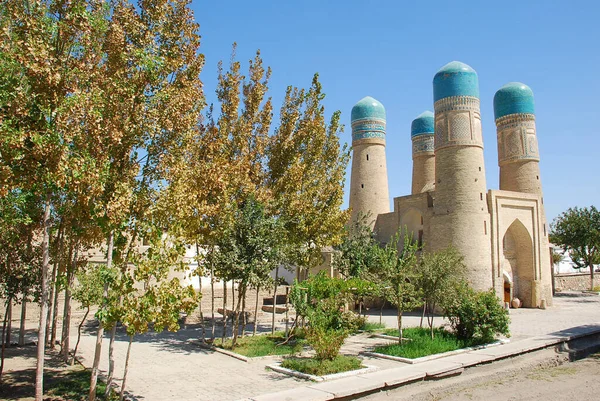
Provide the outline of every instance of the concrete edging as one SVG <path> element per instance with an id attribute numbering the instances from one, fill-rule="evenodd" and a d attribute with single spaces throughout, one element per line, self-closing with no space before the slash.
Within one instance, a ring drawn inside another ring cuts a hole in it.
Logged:
<path id="1" fill-rule="evenodd" d="M 277 362 L 266 367 L 276 372 L 299 378 L 319 382 L 334 380 L 357 375 L 374 372 L 378 370 L 378 367 L 373 366 L 369 365 L 364 365 L 364 368 L 339 373 L 320 376 L 313 375 L 304 373 L 297 371 L 285 368 L 281 366 L 281 362 Z"/>

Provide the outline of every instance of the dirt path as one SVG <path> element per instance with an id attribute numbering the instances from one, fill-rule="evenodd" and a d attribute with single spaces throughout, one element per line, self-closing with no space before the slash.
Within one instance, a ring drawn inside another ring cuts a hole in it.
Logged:
<path id="1" fill-rule="evenodd" d="M 570 363 L 566 354 L 559 354 L 550 348 L 492 364 L 469 369 L 459 376 L 438 381 L 421 382 L 368 396 L 360 399 L 371 401 L 379 400 L 394 401 L 447 401 L 484 400 L 488 401 L 523 400 L 541 401 L 554 400 L 597 400 L 600 393 L 600 354 L 593 355 L 585 359 Z"/>

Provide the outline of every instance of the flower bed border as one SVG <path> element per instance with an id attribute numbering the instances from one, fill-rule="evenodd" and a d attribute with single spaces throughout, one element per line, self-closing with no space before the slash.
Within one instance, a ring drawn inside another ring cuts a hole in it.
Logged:
<path id="1" fill-rule="evenodd" d="M 276 362 L 276 363 L 268 365 L 266 367 L 276 372 L 303 379 L 318 382 L 329 381 L 343 378 L 373 372 L 379 369 L 378 367 L 371 365 L 363 365 L 364 367 L 357 369 L 344 372 L 337 373 L 320 376 L 303 373 L 298 371 L 285 368 L 281 366 L 281 362 Z"/>

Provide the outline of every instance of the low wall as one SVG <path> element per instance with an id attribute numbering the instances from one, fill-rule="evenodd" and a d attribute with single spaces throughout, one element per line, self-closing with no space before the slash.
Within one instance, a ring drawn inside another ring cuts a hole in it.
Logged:
<path id="1" fill-rule="evenodd" d="M 587 273 L 580 273 L 558 274 L 554 276 L 555 287 L 557 291 L 569 291 L 567 290 L 575 291 L 590 290 L 590 274 L 586 272 Z M 600 272 L 595 272 L 594 277 L 594 286 L 600 286 Z"/>

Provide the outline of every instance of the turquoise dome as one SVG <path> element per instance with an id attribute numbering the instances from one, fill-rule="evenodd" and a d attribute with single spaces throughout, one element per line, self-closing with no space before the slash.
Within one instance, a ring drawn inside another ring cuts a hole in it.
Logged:
<path id="1" fill-rule="evenodd" d="M 411 137 L 419 135 L 428 134 L 434 134 L 434 114 L 430 111 L 425 111 L 412 121 L 411 128 Z"/>
<path id="2" fill-rule="evenodd" d="M 351 113 L 351 121 L 359 120 L 365 118 L 369 118 L 386 119 L 386 114 L 384 106 L 380 102 L 373 98 L 369 96 L 362 99 L 353 106 Z"/>
<path id="3" fill-rule="evenodd" d="M 494 109 L 495 119 L 498 119 L 504 116 L 512 114 L 534 114 L 534 98 L 532 90 L 525 84 L 518 82 L 510 82 L 499 89 L 494 96 Z"/>
<path id="4" fill-rule="evenodd" d="M 459 96 L 466 96 L 479 97 L 478 77 L 476 71 L 466 64 L 456 61 L 452 61 L 441 68 L 435 75 L 433 80 L 434 94 L 434 102 L 448 97 Z"/>

